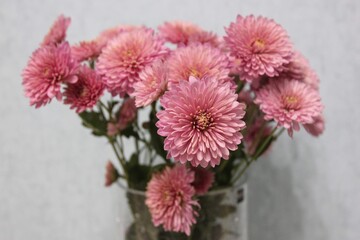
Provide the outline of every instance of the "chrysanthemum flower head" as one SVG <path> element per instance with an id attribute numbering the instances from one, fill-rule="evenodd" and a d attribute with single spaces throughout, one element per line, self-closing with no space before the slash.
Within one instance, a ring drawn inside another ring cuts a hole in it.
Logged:
<path id="1" fill-rule="evenodd" d="M 65 41 L 67 28 L 68 28 L 71 22 L 71 19 L 62 15 L 60 15 L 53 24 L 46 36 L 45 36 L 41 45 L 44 46 L 54 44 L 52 45 L 56 45 L 60 44 Z"/>
<path id="2" fill-rule="evenodd" d="M 172 168 L 167 167 L 163 172 L 154 174 L 147 186 L 146 196 L 146 200 L 145 202 L 149 209 L 152 217 L 153 224 L 156 226 L 162 225 L 165 231 L 183 232 L 189 236 L 191 231 L 191 226 L 196 223 L 196 216 L 198 215 L 194 208 L 199 206 L 196 200 L 192 200 L 195 193 L 195 189 L 191 184 L 194 180 L 194 173 L 182 165 L 178 165 Z"/>
<path id="3" fill-rule="evenodd" d="M 71 52 L 73 57 L 76 61 L 80 62 L 90 60 L 94 60 L 101 54 L 102 46 L 96 41 L 82 41 L 77 44 L 73 46 L 72 45 Z"/>
<path id="4" fill-rule="evenodd" d="M 146 66 L 150 66 L 153 62 L 163 56 L 167 53 L 167 49 L 163 46 L 163 42 L 158 39 L 154 34 L 154 32 L 150 29 L 141 28 L 136 30 L 124 32 L 120 34 L 107 45 L 104 49 L 98 60 L 97 69 L 102 76 L 108 90 L 114 95 L 119 94 L 122 96 L 126 94 L 130 95 L 134 91 L 133 86 L 135 83 L 139 81 L 139 74 Z"/>
<path id="5" fill-rule="evenodd" d="M 216 79 L 220 82 L 226 82 L 230 81 L 229 74 L 230 68 L 228 59 L 226 55 L 222 53 L 219 49 L 206 45 L 197 44 L 179 48 L 174 51 L 167 61 L 169 72 L 169 88 L 176 84 L 180 81 L 189 79 L 189 77 L 194 77 L 200 79 L 207 78 L 211 78 Z"/>
<path id="6" fill-rule="evenodd" d="M 316 89 L 319 89 L 319 85 L 320 81 L 316 73 L 311 67 L 308 61 L 300 52 L 296 51 L 288 64 L 284 65 L 283 71 L 281 72 L 280 77 L 284 78 L 293 79 L 297 80 L 302 81 Z"/>
<path id="7" fill-rule="evenodd" d="M 71 57 L 70 45 L 66 42 L 65 42 L 57 46 L 53 45 L 49 45 L 41 47 L 34 52 L 22 74 L 23 80 L 23 85 L 25 90 L 25 94 L 30 100 L 30 104 L 35 106 L 37 108 L 50 102 L 53 97 L 56 97 L 60 101 L 62 97 L 61 88 L 61 83 L 74 83 L 78 80 L 76 74 L 78 66 L 76 62 Z"/>
<path id="8" fill-rule="evenodd" d="M 67 84 L 64 94 L 65 98 L 64 103 L 69 104 L 71 109 L 76 109 L 76 113 L 80 113 L 95 106 L 97 102 L 103 94 L 104 86 L 99 75 L 95 71 L 91 69 L 86 66 L 81 66 L 77 74 L 78 80 L 75 84 Z"/>
<path id="9" fill-rule="evenodd" d="M 165 91 L 167 88 L 168 77 L 167 74 L 167 69 L 164 63 L 160 60 L 156 62 L 151 66 L 147 66 L 139 75 L 140 81 L 134 84 L 134 93 L 132 94 L 135 98 L 136 105 L 137 107 L 146 106 L 157 100 Z"/>
<path id="10" fill-rule="evenodd" d="M 314 118 L 314 122 L 310 124 L 304 124 L 304 126 L 305 130 L 313 136 L 317 137 L 323 133 L 325 129 L 325 120 L 323 115 L 322 114 Z"/>
<path id="11" fill-rule="evenodd" d="M 129 98 L 125 99 L 122 105 L 119 110 L 117 118 L 117 122 L 109 122 L 107 126 L 107 134 L 110 136 L 114 136 L 121 131 L 125 129 L 128 125 L 134 121 L 137 115 L 137 109 L 135 103 L 135 99 L 133 98 Z"/>
<path id="12" fill-rule="evenodd" d="M 158 134 L 165 137 L 164 148 L 168 153 L 168 158 L 172 157 L 177 161 L 183 163 L 190 162 L 194 167 L 200 164 L 203 168 L 209 165 L 213 167 L 220 163 L 221 158 L 228 159 L 229 155 L 229 150 L 236 150 L 241 141 L 242 137 L 240 130 L 244 128 L 246 124 L 242 120 L 245 114 L 245 104 L 237 102 L 238 95 L 230 88 L 230 84 L 226 83 L 221 83 L 216 79 L 209 79 L 199 80 L 191 76 L 189 81 L 181 81 L 159 99 L 164 110 L 158 112 L 157 116 L 159 120 L 156 124 L 158 128 Z"/>
<path id="13" fill-rule="evenodd" d="M 192 170 L 193 170 L 195 174 L 195 178 L 193 183 L 191 184 L 194 186 L 196 194 L 199 195 L 203 195 L 208 192 L 214 181 L 215 177 L 214 173 L 208 169 L 199 167 L 193 167 Z"/>
<path id="14" fill-rule="evenodd" d="M 177 44 L 187 45 L 188 42 L 190 37 L 195 34 L 204 31 L 199 27 L 191 23 L 180 21 L 175 21 L 171 22 L 166 22 L 162 25 L 158 27 L 160 34 L 160 36 L 166 40 L 167 41 L 172 43 Z"/>
<path id="15" fill-rule="evenodd" d="M 105 30 L 101 32 L 97 38 L 94 41 L 98 43 L 99 46 L 101 46 L 101 48 L 105 47 L 109 42 L 115 38 L 120 34 L 124 32 L 126 32 L 139 29 L 142 28 L 146 28 L 142 26 L 124 25 L 118 25 L 120 26 L 113 27 Z"/>
<path id="16" fill-rule="evenodd" d="M 279 126 L 282 126 L 287 129 L 290 136 L 292 135 L 293 130 L 298 131 L 299 129 L 299 124 L 310 124 L 314 122 L 314 118 L 321 114 L 323 108 L 318 91 L 306 84 L 300 81 L 283 79 L 277 79 L 271 81 L 266 85 L 256 92 L 256 96 L 255 103 L 259 104 L 261 110 L 264 112 L 266 120 L 275 120 Z"/>
<path id="17" fill-rule="evenodd" d="M 292 45 L 286 32 L 281 26 L 272 20 L 261 16 L 255 17 L 252 15 L 245 17 L 239 15 L 234 23 L 231 23 L 229 27 L 225 29 L 227 34 L 224 38 L 225 42 L 227 45 L 232 56 L 234 56 L 234 67 L 240 75 L 241 79 L 246 80 L 250 82 L 262 75 L 266 75 L 272 77 L 279 75 L 283 65 L 289 63 L 293 50 Z"/>

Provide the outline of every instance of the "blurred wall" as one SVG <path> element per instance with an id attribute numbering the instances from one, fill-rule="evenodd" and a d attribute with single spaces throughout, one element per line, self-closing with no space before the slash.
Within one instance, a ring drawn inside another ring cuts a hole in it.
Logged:
<path id="1" fill-rule="evenodd" d="M 321 95 L 326 106 L 325 113 L 327 122 L 325 134 L 316 140 L 302 131 L 292 139 L 283 135 L 270 154 L 257 162 L 251 169 L 249 181 L 250 191 L 249 228 L 251 240 L 360 240 L 360 188 L 360 146 L 357 138 L 360 132 L 359 124 L 360 82 L 356 71 L 360 68 L 360 1 L 350 0 L 286 0 L 233 0 L 203 0 L 199 1 L 187 0 L 178 1 L 158 0 L 125 1 L 121 0 L 101 1 L 92 0 L 80 1 L 0 0 L 0 7 L 0 156 L 0 240 L 28 240 L 118 239 L 123 226 L 119 213 L 126 207 L 121 191 L 117 187 L 103 188 L 104 162 L 114 157 L 105 140 L 91 137 L 88 130 L 83 129 L 77 116 L 65 106 L 55 102 L 38 110 L 29 107 L 22 90 L 20 74 L 33 50 L 37 47 L 55 18 L 62 13 L 73 18 L 68 34 L 69 41 L 74 43 L 80 40 L 93 38 L 103 29 L 120 24 L 145 24 L 154 28 L 166 20 L 178 19 L 192 21 L 206 29 L 224 34 L 223 27 L 234 21 L 237 14 L 260 14 L 273 18 L 287 29 L 296 47 L 306 55 L 321 78 Z"/>

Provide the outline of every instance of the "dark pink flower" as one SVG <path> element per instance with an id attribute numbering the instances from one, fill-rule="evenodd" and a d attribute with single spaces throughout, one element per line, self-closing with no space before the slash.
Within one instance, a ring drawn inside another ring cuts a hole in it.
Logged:
<path id="1" fill-rule="evenodd" d="M 229 27 L 226 29 L 227 35 L 224 39 L 231 54 L 234 58 L 233 67 L 237 72 L 242 80 L 245 80 L 250 82 L 262 75 L 266 75 L 270 77 L 278 76 L 282 69 L 283 65 L 289 63 L 290 60 L 293 53 L 292 45 L 286 32 L 281 26 L 272 20 L 261 16 L 255 17 L 252 15 L 245 17 L 239 15 L 234 23 L 231 23 Z"/>
<path id="2" fill-rule="evenodd" d="M 58 46 L 52 45 L 41 47 L 34 52 L 22 74 L 23 80 L 23 85 L 25 90 L 25 94 L 30 100 L 30 104 L 35 106 L 36 108 L 48 104 L 55 96 L 58 100 L 62 100 L 61 85 L 63 83 L 74 83 L 78 80 L 76 74 L 78 66 L 76 62 L 71 58 L 70 45 L 66 42 Z"/>
<path id="3" fill-rule="evenodd" d="M 133 98 L 128 98 L 126 99 L 125 99 L 120 109 L 119 108 L 119 113 L 117 117 L 117 122 L 115 123 L 109 122 L 107 128 L 107 133 L 109 136 L 113 136 L 117 134 L 120 131 L 124 130 L 129 124 L 135 120 L 137 113 L 137 109 L 135 105 L 135 99 Z"/>
<path id="4" fill-rule="evenodd" d="M 76 113 L 80 113 L 95 106 L 97 102 L 103 94 L 104 86 L 101 79 L 95 71 L 85 66 L 81 66 L 77 75 L 78 79 L 77 83 L 71 84 L 67 84 L 64 94 L 65 98 L 64 103 L 69 104 L 71 109 L 76 109 Z"/>
<path id="5" fill-rule="evenodd" d="M 213 172 L 211 170 L 204 168 L 197 167 L 193 167 L 192 170 L 194 171 L 195 175 L 195 179 L 193 183 L 192 184 L 194 187 L 197 195 L 203 195 L 208 192 L 209 188 L 212 186 L 215 177 Z"/>
<path id="6" fill-rule="evenodd" d="M 318 91 L 306 84 L 300 81 L 283 79 L 276 80 L 273 80 L 256 92 L 256 98 L 254 102 L 260 106 L 260 108 L 265 114 L 265 120 L 275 120 L 279 126 L 282 126 L 287 129 L 290 136 L 292 135 L 293 130 L 297 131 L 300 129 L 299 124 L 310 124 L 314 122 L 314 118 L 321 114 L 323 108 Z"/>
<path id="7" fill-rule="evenodd" d="M 191 184 L 194 180 L 194 173 L 182 165 L 178 165 L 173 168 L 168 167 L 161 173 L 154 174 L 147 186 L 146 195 L 146 200 L 145 202 L 149 209 L 152 217 L 153 224 L 156 226 L 162 225 L 165 231 L 183 232 L 189 236 L 191 231 L 191 226 L 196 223 L 196 216 L 198 215 L 194 208 L 200 206 L 196 201 L 192 199 L 195 193 L 195 189 Z"/>
<path id="8" fill-rule="evenodd" d="M 108 161 L 106 166 L 105 181 L 105 186 L 107 187 L 111 186 L 114 182 L 116 182 L 119 177 L 119 173 L 118 172 L 114 166 L 110 161 Z"/>
<path id="9" fill-rule="evenodd" d="M 60 15 L 53 24 L 46 36 L 45 36 L 41 45 L 43 46 L 50 45 L 56 45 L 60 44 L 65 41 L 66 37 L 66 33 L 67 29 L 71 22 L 71 19 L 62 15 Z"/>
<path id="10" fill-rule="evenodd" d="M 244 128 L 246 124 L 242 120 L 245 114 L 245 105 L 237 101 L 238 95 L 230 89 L 230 84 L 221 83 L 216 79 L 199 80 L 191 77 L 189 81 L 181 81 L 159 99 L 164 110 L 158 112 L 157 116 L 159 120 L 156 124 L 158 128 L 158 134 L 165 137 L 164 148 L 168 153 L 168 158 L 172 157 L 177 161 L 185 164 L 188 160 L 194 166 L 200 165 L 206 168 L 209 164 L 213 167 L 220 163 L 221 158 L 228 159 L 229 155 L 229 150 L 236 150 L 241 142 L 242 136 L 240 130 Z"/>
<path id="11" fill-rule="evenodd" d="M 133 85 L 140 80 L 139 78 L 139 74 L 146 66 L 150 66 L 158 59 L 165 55 L 167 51 L 162 42 L 155 36 L 153 30 L 142 28 L 136 30 L 124 32 L 120 34 L 107 45 L 98 59 L 97 69 L 102 76 L 108 90 L 114 95 L 119 94 L 123 96 L 126 94 L 130 95 L 134 90 Z"/>

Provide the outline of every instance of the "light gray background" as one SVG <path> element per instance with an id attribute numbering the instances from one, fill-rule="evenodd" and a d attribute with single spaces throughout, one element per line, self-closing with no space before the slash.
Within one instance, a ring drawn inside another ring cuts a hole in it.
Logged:
<path id="1" fill-rule="evenodd" d="M 360 240 L 360 146 L 358 140 L 360 132 L 359 124 L 360 82 L 358 70 L 360 69 L 360 0 L 292 0 L 231 0 L 131 1 L 114 0 L 110 1 L 89 0 L 79 1 L 0 0 L 0 7 L 0 170 L 0 240 L 27 240 L 118 239 L 123 226 L 115 221 L 126 205 L 120 191 L 115 187 L 109 189 L 102 187 L 105 161 L 113 157 L 111 150 L 104 140 L 91 137 L 88 131 L 81 127 L 78 117 L 65 106 L 55 102 L 44 108 L 36 110 L 28 106 L 28 100 L 23 97 L 20 74 L 32 51 L 36 48 L 55 18 L 61 13 L 73 17 L 67 38 L 73 43 L 80 40 L 93 38 L 103 29 L 120 24 L 145 24 L 153 28 L 166 20 L 179 19 L 192 21 L 208 30 L 223 33 L 223 27 L 234 21 L 237 14 L 260 14 L 273 18 L 287 29 L 296 47 L 308 57 L 321 78 L 321 94 L 326 107 L 325 113 L 327 124 L 325 134 L 317 140 L 303 132 L 296 134 L 293 140 L 284 135 L 273 149 L 270 155 L 262 159 L 252 167 L 249 181 L 250 189 L 249 229 L 251 240 Z"/>

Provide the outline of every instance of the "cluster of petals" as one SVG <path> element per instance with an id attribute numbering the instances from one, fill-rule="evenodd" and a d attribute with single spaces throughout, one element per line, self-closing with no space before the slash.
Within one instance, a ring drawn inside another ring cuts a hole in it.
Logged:
<path id="1" fill-rule="evenodd" d="M 234 58 L 233 67 L 241 77 L 241 79 L 251 82 L 260 76 L 265 75 L 272 77 L 278 76 L 281 71 L 284 64 L 288 64 L 293 54 L 293 47 L 285 30 L 278 24 L 272 20 L 261 16 L 257 17 L 252 15 L 244 17 L 239 15 L 235 22 L 231 23 L 229 27 L 225 29 L 227 34 L 224 38 L 227 47 Z"/>
<path id="2" fill-rule="evenodd" d="M 29 61 L 22 74 L 23 80 L 23 85 L 25 90 L 25 94 L 30 100 L 30 105 L 35 105 L 36 108 L 48 104 L 55 96 L 58 100 L 62 100 L 61 85 L 63 83 L 75 83 L 78 78 L 76 74 L 78 67 L 77 63 L 72 58 L 69 43 L 65 42 L 57 46 L 53 45 L 42 46 L 33 53 Z"/>
<path id="3" fill-rule="evenodd" d="M 282 126 L 287 129 L 290 136 L 293 134 L 293 130 L 298 131 L 300 128 L 299 124 L 310 124 L 314 122 L 314 118 L 321 114 L 323 107 L 318 91 L 305 83 L 297 80 L 277 79 L 278 80 L 269 81 L 269 83 L 256 92 L 256 98 L 254 102 L 259 105 L 261 110 L 264 112 L 265 116 L 264 115 L 265 120 L 275 120 L 279 126 Z"/>
<path id="4" fill-rule="evenodd" d="M 325 120 L 323 115 L 322 114 L 314 118 L 314 122 L 310 124 L 305 124 L 303 125 L 306 131 L 312 135 L 313 136 L 317 137 L 323 133 L 325 129 Z"/>
<path id="5" fill-rule="evenodd" d="M 281 72 L 280 77 L 284 78 L 293 79 L 297 80 L 302 81 L 316 89 L 319 89 L 319 85 L 320 81 L 316 73 L 311 67 L 308 61 L 300 52 L 296 51 L 295 52 L 289 64 L 284 65 L 283 71 Z"/>
<path id="6" fill-rule="evenodd" d="M 199 206 L 197 201 L 192 199 L 195 194 L 195 189 L 191 184 L 194 180 L 194 173 L 182 165 L 177 165 L 172 168 L 168 167 L 160 173 L 157 173 L 153 175 L 147 186 L 146 195 L 146 200 L 145 202 L 149 209 L 152 217 L 153 224 L 156 226 L 162 225 L 165 231 L 183 232 L 189 236 L 191 232 L 191 226 L 196 223 L 196 217 L 198 214 L 194 208 Z"/>
<path id="7" fill-rule="evenodd" d="M 135 103 L 137 107 L 143 107 L 147 106 L 158 99 L 165 91 L 167 89 L 167 85 L 168 79 L 166 65 L 160 60 L 156 62 L 151 66 L 147 66 L 139 75 L 140 81 L 134 84 L 134 91 L 132 95 L 135 99 Z"/>
<path id="8" fill-rule="evenodd" d="M 115 38 L 120 34 L 124 32 L 130 31 L 142 28 L 146 28 L 142 26 L 124 25 L 118 25 L 120 26 L 113 27 L 105 30 L 101 32 L 97 38 L 93 41 L 96 41 L 101 48 L 104 48 L 109 42 Z"/>
<path id="9" fill-rule="evenodd" d="M 95 60 L 101 53 L 102 48 L 100 44 L 96 41 L 82 41 L 77 44 L 71 47 L 71 52 L 74 59 L 79 62 L 90 60 Z"/>
<path id="10" fill-rule="evenodd" d="M 179 48 L 173 51 L 169 57 L 167 61 L 168 69 L 169 73 L 169 88 L 176 84 L 180 81 L 189 79 L 189 77 L 194 77 L 200 79 L 211 78 L 216 79 L 220 82 L 227 82 L 231 80 L 229 77 L 230 70 L 230 66 L 229 61 L 226 55 L 221 52 L 218 48 L 214 48 L 208 45 L 197 44 Z"/>
<path id="11" fill-rule="evenodd" d="M 215 175 L 210 169 L 197 167 L 192 167 L 192 172 L 193 170 L 195 174 L 195 178 L 193 183 L 192 184 L 194 187 L 195 191 L 197 195 L 202 195 L 206 194 L 211 187 L 215 179 Z"/>
<path id="12" fill-rule="evenodd" d="M 75 84 L 67 84 L 64 94 L 65 98 L 64 103 L 69 104 L 71 109 L 76 109 L 76 113 L 81 113 L 87 109 L 91 109 L 95 105 L 102 95 L 104 90 L 104 85 L 101 80 L 100 76 L 93 70 L 86 66 L 81 66 L 77 74 L 78 80 Z"/>
<path id="13" fill-rule="evenodd" d="M 128 125 L 129 124 L 134 121 L 137 115 L 137 109 L 135 105 L 135 99 L 133 98 L 129 98 L 125 99 L 122 105 L 119 110 L 116 123 L 110 122 L 108 124 L 107 129 L 107 133 L 109 136 L 113 136 L 117 134 L 120 131 L 124 130 Z"/>
<path id="14" fill-rule="evenodd" d="M 190 76 L 189 81 L 181 81 L 161 97 L 160 102 L 164 110 L 157 112 L 158 121 L 156 125 L 158 128 L 158 134 L 165 137 L 164 148 L 168 153 L 167 157 L 183 163 L 189 162 L 195 167 L 200 164 L 203 167 L 218 165 L 222 159 L 228 159 L 229 155 L 229 150 L 236 150 L 241 142 L 243 136 L 239 131 L 245 127 L 245 122 L 241 120 L 245 114 L 245 104 L 237 102 L 238 95 L 230 88 L 230 84 L 226 83 L 221 83 L 216 79 L 206 79 L 200 80 Z"/>
<path id="15" fill-rule="evenodd" d="M 71 19 L 62 15 L 60 15 L 53 24 L 46 36 L 45 36 L 41 45 L 43 46 L 50 45 L 56 45 L 60 44 L 65 41 L 67 28 L 68 28 L 71 22 Z"/>
<path id="16" fill-rule="evenodd" d="M 167 49 L 163 46 L 163 42 L 156 37 L 151 29 L 140 28 L 130 31 L 126 31 L 120 34 L 108 43 L 100 55 L 96 66 L 98 71 L 102 76 L 104 82 L 108 90 L 114 95 L 120 94 L 120 96 L 129 95 L 134 91 L 133 85 L 140 80 L 139 78 L 139 74 L 146 66 L 150 66 L 158 59 L 167 54 Z"/>

